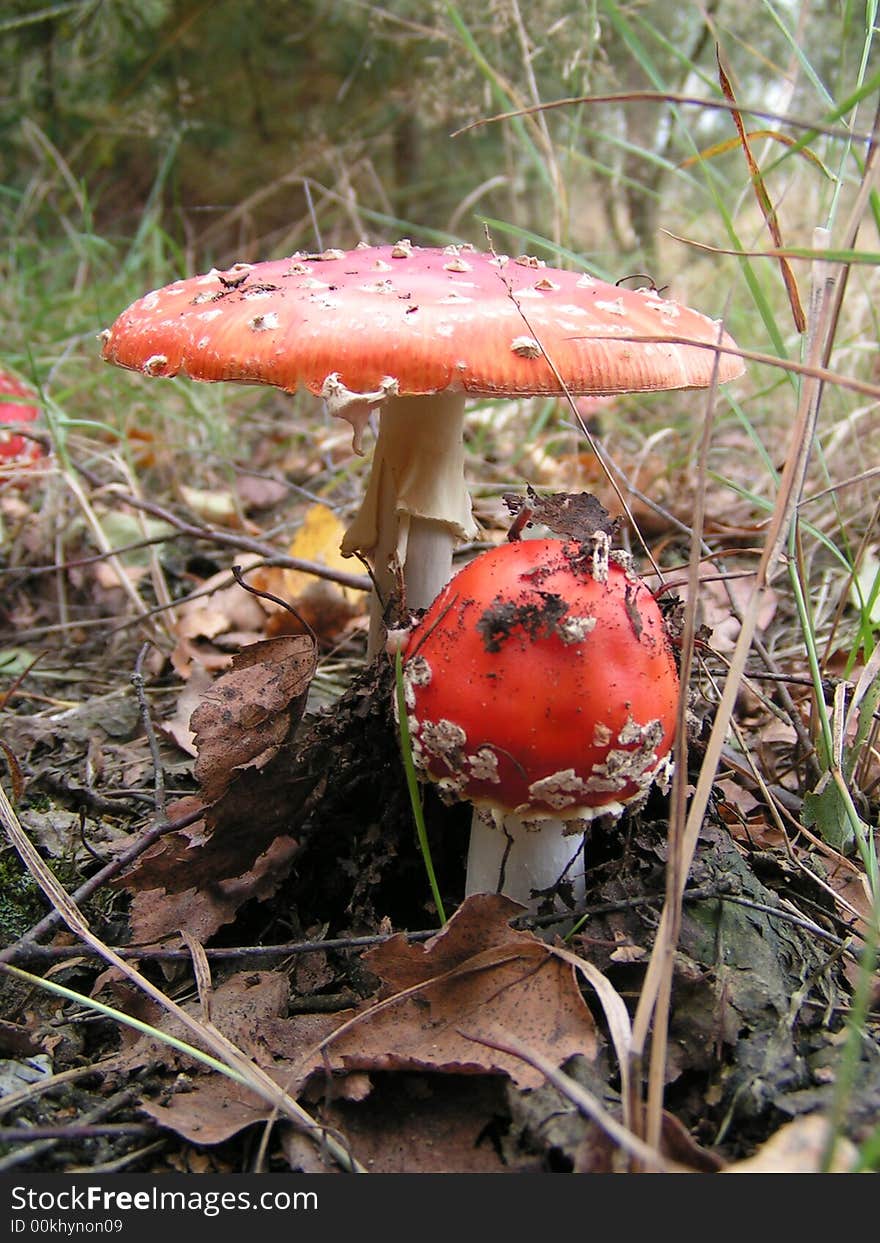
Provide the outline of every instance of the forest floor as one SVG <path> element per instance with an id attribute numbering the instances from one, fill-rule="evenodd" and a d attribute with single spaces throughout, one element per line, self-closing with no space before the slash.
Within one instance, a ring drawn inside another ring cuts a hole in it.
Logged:
<path id="1" fill-rule="evenodd" d="M 2 819 L 14 846 L 0 855 L 4 976 L 0 979 L 0 1171 L 339 1171 L 355 1163 L 370 1171 L 580 1172 L 618 1170 L 650 1159 L 620 1131 L 637 1091 L 622 1010 L 635 1013 L 666 897 L 668 802 L 655 793 L 638 813 L 595 826 L 586 839 L 588 889 L 571 935 L 556 938 L 495 894 L 462 899 L 470 811 L 423 792 L 431 855 L 450 921 L 441 931 L 418 844 L 391 707 L 395 671 L 385 655 L 366 666 L 363 593 L 295 572 L 290 557 L 333 564 L 334 516 L 311 501 L 298 502 L 309 532 L 285 549 L 269 536 L 290 493 L 258 471 L 239 474 L 231 517 L 154 501 L 73 454 L 82 503 L 113 536 L 118 556 L 96 553 L 84 520 L 59 537 L 44 500 L 54 471 L 0 491 L 7 577 L 0 601 L 0 737 L 11 804 Z M 866 985 L 859 951 L 871 918 L 862 865 L 850 846 L 829 842 L 802 812 L 812 779 L 782 686 L 807 718 L 804 655 L 790 642 L 773 678 L 756 673 L 738 698 L 735 736 L 718 771 L 684 894 L 665 1058 L 661 1166 L 711 1172 L 752 1157 L 774 1168 L 820 1168 L 828 1136 L 817 1120 L 832 1118 L 839 1139 L 835 1159 L 845 1166 L 875 1143 L 880 1112 L 880 999 L 868 980 L 866 1026 L 854 1035 L 849 1015 Z M 707 661 L 693 683 L 690 764 L 696 777 L 716 698 L 714 682 L 738 630 L 731 598 L 707 576 L 701 608 Z M 748 562 L 752 514 L 710 493 L 708 509 L 731 552 L 727 570 Z M 679 527 L 643 509 L 650 546 L 674 563 Z M 230 566 L 240 565 L 248 585 L 295 603 L 317 632 L 317 651 L 284 608 L 235 581 Z M 655 497 L 673 510 L 684 485 L 645 458 Z M 477 509 L 489 543 L 504 538 L 501 505 L 486 501 Z M 761 621 L 765 642 L 791 621 L 781 595 Z M 578 458 L 571 484 L 600 487 Z M 519 467 L 540 486 L 542 462 Z"/>

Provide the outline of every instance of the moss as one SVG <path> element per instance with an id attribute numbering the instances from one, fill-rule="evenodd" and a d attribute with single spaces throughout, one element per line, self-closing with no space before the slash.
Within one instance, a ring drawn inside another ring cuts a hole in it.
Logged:
<path id="1" fill-rule="evenodd" d="M 15 854 L 10 851 L 0 855 L 0 946 L 9 945 L 24 936 L 32 926 L 47 914 L 49 905 L 36 882 L 22 865 Z M 53 859 L 45 861 L 65 888 L 74 888 L 82 881 L 82 877 L 69 859 Z"/>
<path id="2" fill-rule="evenodd" d="M 13 856 L 0 857 L 0 944 L 7 945 L 22 937 L 31 926 L 45 914 L 46 905 L 37 885 Z"/>

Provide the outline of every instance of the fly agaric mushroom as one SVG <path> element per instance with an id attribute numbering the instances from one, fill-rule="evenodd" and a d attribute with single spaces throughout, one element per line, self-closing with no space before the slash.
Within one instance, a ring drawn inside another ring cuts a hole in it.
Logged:
<path id="1" fill-rule="evenodd" d="M 365 500 L 343 539 L 343 552 L 370 558 L 380 594 L 387 599 L 401 569 L 409 609 L 426 608 L 450 576 L 454 543 L 475 533 L 464 475 L 463 422 L 466 396 L 531 396 L 553 394 L 623 393 L 707 386 L 716 372 L 721 382 L 741 374 L 742 365 L 717 323 L 648 289 L 628 290 L 580 274 L 548 268 L 538 259 L 478 253 L 470 247 L 419 248 L 404 240 L 395 245 L 301 254 L 177 281 L 136 301 L 103 335 L 103 359 L 150 375 L 272 384 L 291 392 L 302 386 L 324 397 L 331 412 L 351 422 L 358 453 L 371 412 L 382 413 Z M 371 650 L 382 643 L 381 611 L 375 610 L 371 629 Z"/>
<path id="2" fill-rule="evenodd" d="M 548 891 L 572 865 L 588 822 L 599 815 L 615 816 L 644 800 L 652 785 L 668 781 L 680 683 L 663 619 L 652 593 L 634 573 L 625 554 L 610 553 L 608 535 L 598 530 L 589 543 L 539 538 L 504 544 L 476 557 L 452 578 L 410 633 L 403 651 L 403 679 L 408 725 L 415 763 L 447 799 L 468 799 L 476 809 L 468 857 L 466 894 L 497 890 L 530 906 L 534 890 Z M 576 897 L 583 893 L 582 879 L 569 873 Z"/>
<path id="3" fill-rule="evenodd" d="M 13 374 L 0 367 L 0 478 L 9 474 L 13 468 L 30 466 L 44 454 L 39 442 L 1 425 L 8 424 L 25 424 L 34 422 L 39 416 L 39 409 L 35 402 L 34 392 Z"/>

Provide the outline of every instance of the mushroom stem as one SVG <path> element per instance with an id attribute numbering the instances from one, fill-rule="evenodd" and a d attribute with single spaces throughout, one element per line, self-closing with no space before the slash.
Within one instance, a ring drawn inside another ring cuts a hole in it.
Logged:
<path id="1" fill-rule="evenodd" d="M 382 610 L 395 584 L 398 570 L 402 570 L 408 609 L 425 609 L 450 578 L 453 547 L 457 541 L 474 535 L 470 498 L 464 480 L 464 392 L 444 392 L 418 396 L 390 396 L 382 403 L 379 428 L 368 487 L 361 506 L 343 540 L 342 551 L 347 555 L 359 550 L 371 558 L 380 601 L 374 603 L 371 619 L 370 650 L 373 654 L 384 642 Z M 345 417 L 343 408 L 335 411 Z"/>
<path id="2" fill-rule="evenodd" d="M 527 821 L 511 812 L 504 815 L 497 826 L 486 822 L 485 816 L 476 811 L 472 822 L 465 889 L 466 896 L 482 892 L 500 892 L 534 910 L 533 891 L 551 889 L 563 876 L 572 886 L 572 898 L 577 903 L 585 896 L 585 871 L 582 855 L 583 833 L 565 833 L 566 824 L 559 820 L 544 819 L 537 828 L 534 819 Z"/>
<path id="3" fill-rule="evenodd" d="M 396 570 L 401 531 L 406 529 L 406 556 L 404 578 L 407 605 L 411 609 L 425 609 L 451 577 L 453 551 L 456 538 L 443 523 L 399 514 L 396 507 L 396 496 L 390 480 L 390 473 L 386 471 L 380 488 L 379 523 L 380 534 L 372 554 L 375 588 L 370 600 L 370 623 L 368 641 L 368 657 L 372 658 L 384 646 L 386 634 L 385 606 L 396 587 Z"/>
<path id="4" fill-rule="evenodd" d="M 407 604 L 410 609 L 425 609 L 451 577 L 453 551 L 456 538 L 451 537 L 447 525 L 427 519 L 410 518 L 409 523 L 405 569 L 405 579 Z"/>

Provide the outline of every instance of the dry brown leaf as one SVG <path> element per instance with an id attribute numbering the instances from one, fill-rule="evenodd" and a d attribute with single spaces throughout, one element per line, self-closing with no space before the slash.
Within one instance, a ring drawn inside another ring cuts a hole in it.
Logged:
<path id="1" fill-rule="evenodd" d="M 321 642 L 330 645 L 336 643 L 355 618 L 366 615 L 367 597 L 365 593 L 301 571 L 268 566 L 259 568 L 250 576 L 251 585 L 290 602 L 293 612 L 269 601 L 264 604 L 270 615 L 266 633 L 300 633 L 310 628 Z M 350 573 L 351 561 L 341 555 L 340 546 L 345 530 L 344 525 L 330 508 L 322 504 L 313 504 L 306 511 L 304 520 L 288 550 L 291 557 Z"/>
<path id="2" fill-rule="evenodd" d="M 285 1012 L 289 997 L 289 982 L 282 972 L 253 970 L 234 974 L 215 988 L 212 995 L 212 1019 L 214 1026 L 245 1053 L 261 1064 L 271 1064 L 261 1032 L 266 1021 Z M 157 1037 L 124 1029 L 120 1064 L 130 1068 L 151 1064 L 165 1065 L 173 1069 L 185 1067 L 192 1073 L 213 1074 Z M 162 1011 L 158 1004 L 130 991 L 128 985 L 121 985 L 120 992 L 129 997 L 128 1010 L 142 1021 L 149 1022 L 159 1032 L 194 1045 L 192 1034 L 175 1016 Z M 200 1003 L 194 1000 L 183 1007 L 192 1014 L 199 1014 Z"/>
<path id="3" fill-rule="evenodd" d="M 129 1070 L 145 1065 L 165 1066 L 173 1073 L 168 1092 L 161 1100 L 142 1099 L 140 1107 L 157 1121 L 191 1141 L 208 1145 L 224 1141 L 246 1126 L 267 1120 L 273 1112 L 262 1097 L 225 1075 L 211 1071 L 155 1037 L 125 1035 L 118 1065 Z M 285 1018 L 290 983 L 282 972 L 249 971 L 236 973 L 213 990 L 211 1007 L 212 1023 L 291 1095 L 300 1086 L 295 1062 L 340 1020 L 331 1016 L 305 1015 Z M 149 1022 L 161 1032 L 193 1044 L 192 1035 L 173 1017 L 159 1012 L 158 1007 L 133 996 L 129 1008 L 141 1019 Z M 185 1008 L 197 1014 L 200 1003 L 192 1001 Z"/>
<path id="4" fill-rule="evenodd" d="M 316 660 L 315 643 L 308 635 L 280 637 L 251 644 L 234 657 L 232 669 L 218 678 L 190 718 L 198 753 L 195 769 L 206 802 L 215 802 L 225 793 L 234 777 L 245 768 L 263 768 L 301 718 Z"/>
<path id="5" fill-rule="evenodd" d="M 717 812 L 735 840 L 751 847 L 770 850 L 785 847 L 787 838 L 770 817 L 758 799 L 735 778 L 723 778 L 716 782 L 716 787 L 722 796 L 717 805 Z"/>
<path id="6" fill-rule="evenodd" d="M 346 1023 L 314 1055 L 312 1069 L 328 1066 L 335 1070 L 441 1070 L 445 1072 L 507 1074 L 521 1089 L 541 1084 L 543 1076 L 517 1058 L 479 1043 L 501 1032 L 516 1031 L 522 1040 L 560 1064 L 577 1053 L 593 1060 L 597 1054 L 598 1038 L 594 1020 L 577 987 L 572 966 L 554 955 L 552 948 L 529 932 L 513 931 L 509 922 L 523 908 L 499 894 L 469 896 L 446 926 L 424 945 L 412 945 L 401 935 L 365 954 L 365 964 L 382 979 L 381 1000 Z"/>
<path id="7" fill-rule="evenodd" d="M 194 661 L 208 668 L 226 667 L 229 663 L 230 637 L 235 636 L 235 647 L 263 638 L 265 632 L 266 612 L 257 596 L 231 581 L 229 571 L 223 571 L 202 582 L 198 597 L 175 606 L 177 644 L 171 656 L 171 663 L 180 677 L 188 679 Z M 204 648 L 202 641 L 224 639 L 225 651 L 216 646 Z M 244 570 L 259 560 L 254 556 L 244 556 L 239 559 Z"/>
<path id="8" fill-rule="evenodd" d="M 782 1127 L 751 1157 L 728 1166 L 720 1172 L 727 1174 L 782 1173 L 821 1173 L 829 1131 L 827 1118 L 819 1114 L 810 1114 L 796 1119 Z M 831 1173 L 844 1173 L 852 1171 L 857 1164 L 858 1152 L 848 1140 L 841 1138 L 836 1142 Z"/>
<path id="9" fill-rule="evenodd" d="M 517 1171 L 505 1165 L 495 1143 L 485 1134 L 493 1119 L 507 1115 L 504 1081 L 495 1076 L 467 1076 L 403 1074 L 379 1076 L 368 1099 L 361 1102 L 332 1100 L 320 1113 L 320 1119 L 344 1137 L 369 1173 L 508 1173 Z M 331 1164 L 322 1164 L 313 1144 L 303 1143 L 298 1133 L 288 1128 L 281 1142 L 291 1168 L 308 1172 L 330 1172 Z"/>
<path id="10" fill-rule="evenodd" d="M 211 686 L 213 680 L 208 670 L 201 663 L 193 663 L 191 671 L 191 676 L 177 695 L 174 714 L 162 720 L 159 726 L 163 734 L 173 740 L 180 749 L 193 757 L 197 755 L 197 749 L 191 725 L 192 714 L 201 702 L 204 694 Z"/>
<path id="11" fill-rule="evenodd" d="M 179 1081 L 165 1103 L 143 1098 L 139 1103 L 140 1109 L 161 1125 L 192 1142 L 207 1145 L 223 1143 L 248 1126 L 266 1122 L 271 1112 L 262 1098 L 241 1084 L 218 1074 L 188 1090 L 183 1081 Z"/>
<path id="12" fill-rule="evenodd" d="M 744 612 L 753 590 L 752 578 L 736 578 L 725 581 L 703 581 L 700 586 L 700 603 L 702 610 L 702 622 L 711 630 L 710 645 L 717 652 L 732 652 L 736 644 L 740 629 L 740 624 L 731 607 L 731 596 L 739 611 Z M 769 588 L 765 593 L 757 623 L 758 630 L 763 631 L 774 617 L 778 602 L 778 595 Z M 682 589 L 679 594 L 684 598 L 687 593 Z"/>
<path id="13" fill-rule="evenodd" d="M 93 570 L 94 580 L 100 588 L 106 591 L 112 591 L 119 587 L 119 573 L 116 567 L 106 562 L 100 562 L 95 565 Z M 125 576 L 135 585 L 142 581 L 149 572 L 149 566 L 127 565 L 123 567 Z"/>
<path id="14" fill-rule="evenodd" d="M 280 480 L 263 475 L 243 473 L 236 476 L 235 487 L 239 503 L 247 510 L 255 509 L 257 510 L 270 508 L 280 504 L 287 498 L 289 491 L 287 484 Z"/>
<path id="15" fill-rule="evenodd" d="M 299 848 L 298 842 L 288 836 L 280 836 L 271 841 L 267 848 L 247 870 L 227 878 L 212 877 L 200 888 L 193 886 L 178 890 L 182 878 L 191 883 L 193 862 L 197 868 L 202 859 L 188 860 L 165 854 L 159 857 L 159 865 L 153 868 L 153 876 L 164 876 L 168 885 L 135 891 L 130 910 L 130 928 L 132 941 L 139 945 L 153 944 L 185 932 L 204 942 L 210 939 L 220 927 L 232 921 L 243 904 L 252 899 L 265 900 L 271 897 L 282 883 Z"/>
<path id="16" fill-rule="evenodd" d="M 237 655 L 231 670 L 216 680 L 190 718 L 198 752 L 195 771 L 203 787 L 203 800 L 185 799 L 168 808 L 168 815 L 182 817 L 206 804 L 204 819 L 158 840 L 116 883 L 134 894 L 130 929 L 135 940 L 146 944 L 183 930 L 203 941 L 232 919 L 245 900 L 270 897 L 285 878 L 299 843 L 284 831 L 286 797 L 283 776 L 289 768 L 289 747 L 303 710 L 315 664 L 315 645 L 309 636 L 286 636 L 253 644 Z"/>

